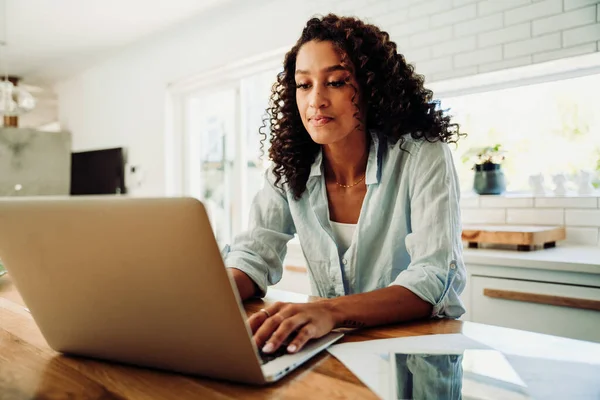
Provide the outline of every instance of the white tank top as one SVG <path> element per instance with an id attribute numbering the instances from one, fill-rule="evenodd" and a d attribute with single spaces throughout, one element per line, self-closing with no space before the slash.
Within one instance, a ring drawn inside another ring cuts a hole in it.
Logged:
<path id="1" fill-rule="evenodd" d="M 351 224 L 341 223 L 330 221 L 334 237 L 340 254 L 345 253 L 350 246 L 356 229 L 356 224 Z"/>

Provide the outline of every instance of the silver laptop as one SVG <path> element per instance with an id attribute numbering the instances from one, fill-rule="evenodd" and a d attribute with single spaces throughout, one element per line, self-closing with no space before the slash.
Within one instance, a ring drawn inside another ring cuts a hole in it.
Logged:
<path id="1" fill-rule="evenodd" d="M 59 352 L 232 381 L 259 384 L 276 381 L 340 338 L 342 333 L 332 333 L 309 344 L 297 354 L 286 354 L 264 362 L 254 343 L 238 293 L 225 268 L 203 204 L 193 198 L 157 198 L 97 197 L 67 198 L 25 198 L 0 200 L 0 257 L 48 344 Z"/>

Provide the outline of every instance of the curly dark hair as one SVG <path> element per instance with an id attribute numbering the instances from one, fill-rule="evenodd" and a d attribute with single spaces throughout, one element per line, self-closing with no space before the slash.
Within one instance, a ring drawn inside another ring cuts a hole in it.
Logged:
<path id="1" fill-rule="evenodd" d="M 275 185 L 283 190 L 283 183 L 287 183 L 297 201 L 305 190 L 311 167 L 320 148 L 311 138 L 303 125 L 296 101 L 295 69 L 298 52 L 305 43 L 312 41 L 330 41 L 340 52 L 343 65 L 353 73 L 359 85 L 358 92 L 365 107 L 368 129 L 375 131 L 380 140 L 387 140 L 390 144 L 403 143 L 406 135 L 432 142 L 456 143 L 461 135 L 458 124 L 451 123 L 450 117 L 440 109 L 439 102 L 431 100 L 433 92 L 423 87 L 424 77 L 414 72 L 414 67 L 406 62 L 404 56 L 398 53 L 396 43 L 391 41 L 388 33 L 371 24 L 367 24 L 357 18 L 345 17 L 330 14 L 320 18 L 309 19 L 296 44 L 285 56 L 283 68 L 272 88 L 269 105 L 261 129 L 261 150 L 264 155 L 264 143 L 267 137 L 267 129 L 271 132 L 269 155 L 274 164 L 273 172 L 276 178 Z"/>

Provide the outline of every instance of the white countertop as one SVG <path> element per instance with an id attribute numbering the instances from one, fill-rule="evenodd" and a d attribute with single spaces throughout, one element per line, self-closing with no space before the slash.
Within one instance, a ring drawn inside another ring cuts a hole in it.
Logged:
<path id="1" fill-rule="evenodd" d="M 488 249 L 475 249 L 463 248 L 464 261 L 467 264 L 471 264 L 526 268 L 574 272 L 600 274 L 600 246 L 591 246 L 559 244 L 556 248 L 528 251 Z M 306 263 L 302 254 L 299 244 L 290 242 L 288 246 L 288 252 L 285 264 L 305 267 Z"/>
<path id="2" fill-rule="evenodd" d="M 477 249 L 465 248 L 463 252 L 465 264 L 472 264 L 502 266 L 564 271 L 585 273 L 600 274 L 600 246 L 594 246 L 560 245 L 554 248 L 529 251 L 503 250 L 489 249 Z"/>

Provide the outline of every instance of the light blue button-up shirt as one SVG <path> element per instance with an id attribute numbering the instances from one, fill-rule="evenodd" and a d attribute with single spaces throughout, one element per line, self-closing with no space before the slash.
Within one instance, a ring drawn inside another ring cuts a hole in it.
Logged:
<path id="1" fill-rule="evenodd" d="M 432 316 L 459 318 L 465 311 L 459 296 L 465 286 L 466 272 L 462 257 L 462 251 L 458 180 L 449 145 L 439 142 L 434 143 L 407 138 L 401 151 L 398 145 L 390 145 L 371 132 L 372 138 L 366 172 L 367 192 L 364 199 L 352 244 L 343 254 L 339 254 L 330 223 L 328 202 L 324 177 L 322 153 L 318 154 L 312 166 L 306 190 L 298 201 L 294 199 L 291 190 L 284 184 L 283 191 L 275 186 L 272 170 L 266 171 L 264 185 L 254 198 L 250 212 L 249 229 L 234 238 L 232 245 L 225 250 L 225 264 L 245 272 L 258 286 L 264 296 L 267 286 L 277 283 L 281 279 L 287 242 L 297 234 L 306 261 L 313 295 L 328 298 L 371 291 L 393 285 L 402 285 L 433 306 Z"/>

